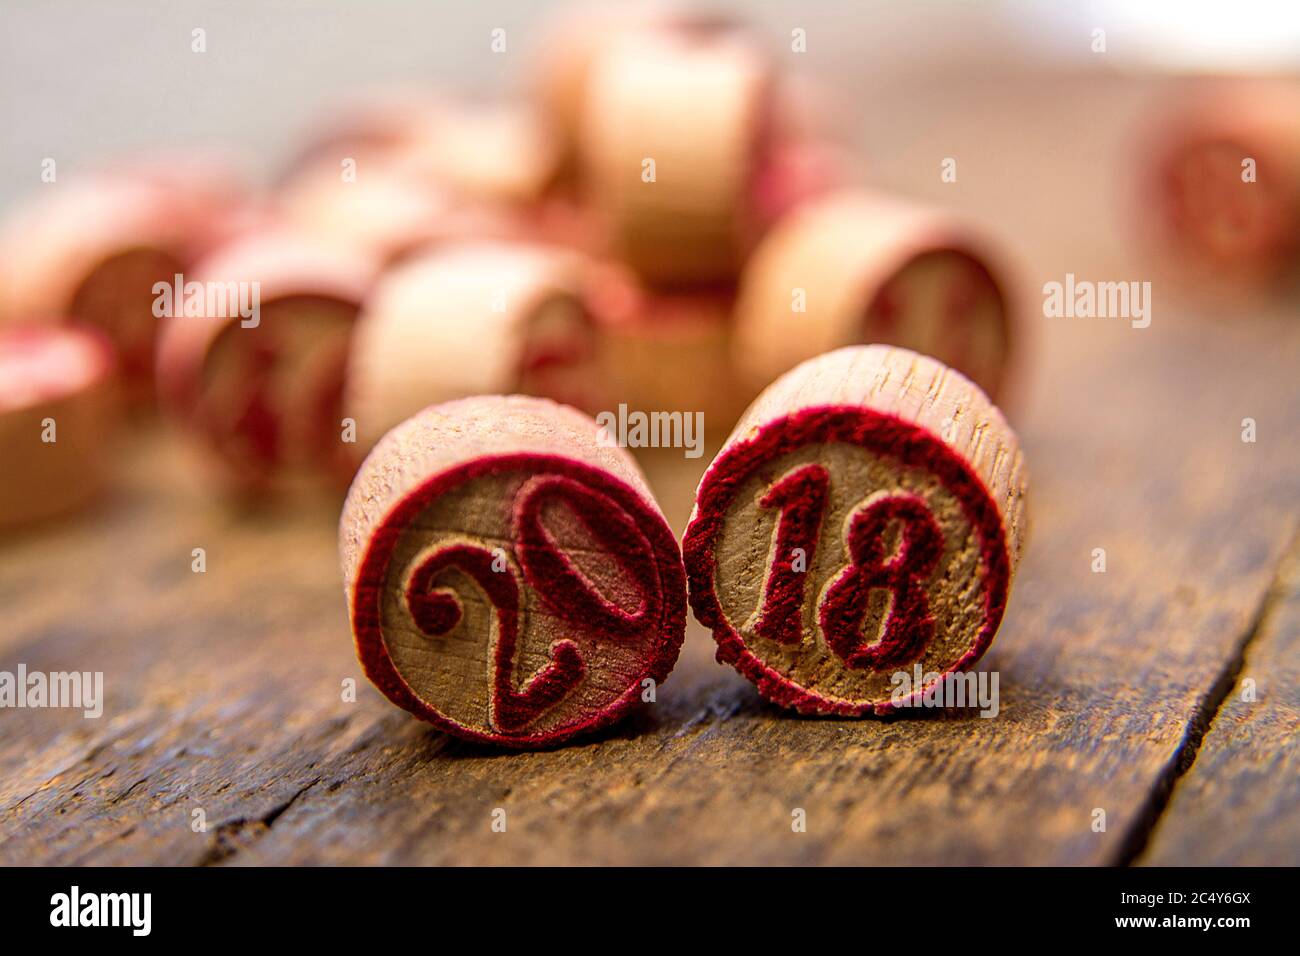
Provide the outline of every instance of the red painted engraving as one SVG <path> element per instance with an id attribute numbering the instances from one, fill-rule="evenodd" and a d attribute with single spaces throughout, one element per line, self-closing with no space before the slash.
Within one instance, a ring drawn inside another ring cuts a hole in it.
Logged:
<path id="1" fill-rule="evenodd" d="M 522 729 L 573 690 L 586 674 L 586 667 L 574 641 L 558 640 L 550 647 L 551 663 L 525 681 L 522 689 L 516 689 L 514 672 L 519 622 L 520 589 L 513 570 L 494 571 L 495 554 L 484 547 L 463 544 L 444 547 L 425 559 L 412 577 L 406 597 L 412 617 L 424 633 L 435 636 L 447 633 L 462 619 L 462 607 L 454 589 L 440 583 L 446 571 L 454 568 L 471 578 L 495 608 L 497 630 L 493 658 L 493 722 L 504 732 Z"/>
<path id="2" fill-rule="evenodd" d="M 806 573 L 814 557 L 826 506 L 829 474 L 822 465 L 810 464 L 794 470 L 772 486 L 760 500 L 762 508 L 779 508 L 781 513 L 777 526 L 774 556 L 765 585 L 762 609 L 754 629 L 759 635 L 782 644 L 798 643 L 802 639 Z M 803 554 L 802 569 L 795 569 L 796 549 Z"/>
<path id="3" fill-rule="evenodd" d="M 614 638 L 635 633 L 659 617 L 661 600 L 651 546 L 630 516 L 608 497 L 572 479 L 556 474 L 531 479 L 519 492 L 515 513 L 517 553 L 528 581 L 554 613 L 567 620 L 583 621 Z M 634 587 L 638 595 L 637 607 L 631 611 L 608 599 L 557 546 L 542 522 L 542 508 L 549 502 L 564 504 Z"/>
<path id="4" fill-rule="evenodd" d="M 850 668 L 886 669 L 900 667 L 921 658 L 933 635 L 934 621 L 930 615 L 925 586 L 943 551 L 943 534 L 924 500 L 908 494 L 880 498 L 861 507 L 850 520 L 845 542 L 852 561 L 829 586 L 819 609 L 819 622 L 828 644 Z M 873 589 L 886 589 L 891 597 L 878 642 L 868 643 L 862 631 Z M 898 523 L 900 540 L 894 555 L 885 559 L 885 535 L 891 523 Z"/>

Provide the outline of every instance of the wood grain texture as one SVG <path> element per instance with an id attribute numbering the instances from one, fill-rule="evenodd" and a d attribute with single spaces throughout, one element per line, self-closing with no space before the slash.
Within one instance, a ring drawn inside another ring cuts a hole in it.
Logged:
<path id="1" fill-rule="evenodd" d="M 1245 860 L 1264 865 L 1293 866 L 1300 864 L 1300 843 L 1296 836 L 1295 812 L 1300 802 L 1300 547 L 1293 546 L 1262 613 L 1259 624 L 1238 665 L 1223 676 L 1221 701 L 1190 769 L 1180 782 L 1152 840 L 1151 851 L 1138 859 L 1152 865 L 1229 865 Z"/>
<path id="2" fill-rule="evenodd" d="M 648 709 L 589 744 L 511 756 L 452 741 L 399 711 L 366 685 L 353 655 L 336 561 L 333 505 L 262 514 L 226 511 L 203 496 L 171 446 L 148 434 L 137 439 L 114 498 L 82 521 L 48 526 L 0 548 L 0 668 L 104 670 L 105 716 L 94 722 L 68 711 L 0 710 L 0 863 L 963 863 L 1114 863 L 1149 830 L 1152 794 L 1193 783 L 1197 770 L 1173 779 L 1207 695 L 1242 652 L 1296 526 L 1300 486 L 1293 447 L 1300 420 L 1290 381 L 1300 359 L 1300 331 L 1288 316 L 1230 324 L 1168 309 L 1146 331 L 1084 321 L 1051 326 L 1031 415 L 1015 423 L 1034 477 L 1033 530 L 1002 632 L 983 665 L 1001 673 L 1001 714 L 988 721 L 970 712 L 864 721 L 797 718 L 762 704 L 748 682 L 711 661 L 713 641 L 692 623 L 679 665 Z M 657 449 L 642 462 L 672 525 L 683 528 L 703 463 Z M 1234 819 L 1240 842 L 1219 852 L 1222 861 L 1249 862 L 1300 847 L 1294 814 L 1264 826 L 1249 804 Z M 1240 442 L 1241 417 L 1258 419 L 1259 442 Z M 191 573 L 191 548 L 207 548 L 207 573 Z M 1094 547 L 1107 548 L 1107 573 L 1089 571 Z M 793 809 L 807 811 L 807 833 L 791 832 Z M 491 812 L 506 809 L 507 832 L 491 832 Z M 1092 832 L 1092 811 L 1107 810 L 1107 832 Z M 1167 833 L 1157 829 L 1147 853 L 1157 861 Z M 356 703 L 341 699 L 345 678 L 359 684 Z M 194 809 L 206 812 L 207 832 L 192 831 Z"/>

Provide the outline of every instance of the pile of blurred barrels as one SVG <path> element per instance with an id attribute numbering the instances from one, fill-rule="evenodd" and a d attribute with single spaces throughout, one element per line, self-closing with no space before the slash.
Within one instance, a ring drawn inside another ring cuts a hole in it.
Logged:
<path id="1" fill-rule="evenodd" d="M 844 345 L 871 341 L 906 346 L 959 369 L 996 398 L 1014 340 L 1014 297 L 997 250 L 956 217 L 863 187 L 841 142 L 817 122 L 819 94 L 777 67 L 788 58 L 742 24 L 649 6 L 592 7 L 563 14 L 540 40 L 525 101 L 475 103 L 414 89 L 341 106 L 298 152 L 270 190 L 252 191 L 233 168 L 207 156 L 159 155 L 39 187 L 33 202 L 7 215 L 0 258 L 0 526 L 24 523 L 73 508 L 98 491 L 116 421 L 141 418 L 153 403 L 202 450 L 223 490 L 247 497 L 346 485 L 366 450 L 390 428 L 429 404 L 483 392 L 544 395 L 585 410 L 703 411 L 708 430 L 724 433 L 762 386 L 807 357 Z M 1294 271 L 1300 227 L 1300 144 L 1280 134 L 1277 110 L 1256 106 L 1200 111 L 1184 123 L 1153 162 L 1170 235 L 1217 270 Z M 1252 193 L 1232 188 L 1247 154 L 1271 171 Z"/>

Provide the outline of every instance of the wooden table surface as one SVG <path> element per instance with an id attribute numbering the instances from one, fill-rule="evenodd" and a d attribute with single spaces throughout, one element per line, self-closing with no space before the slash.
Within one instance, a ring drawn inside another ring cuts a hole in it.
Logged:
<path id="1" fill-rule="evenodd" d="M 146 427 L 129 439 L 116 492 L 96 510 L 0 545 L 0 669 L 104 671 L 106 708 L 99 720 L 62 710 L 0 710 L 0 864 L 745 863 L 1299 863 L 1300 558 L 1297 554 L 1300 327 L 1293 314 L 1235 323 L 1166 310 L 1145 330 L 1061 320 L 1034 347 L 1038 386 L 1014 408 L 1031 473 L 1031 537 L 1004 626 L 983 666 L 1000 674 L 1001 714 L 988 720 L 971 711 L 864 720 L 800 718 L 763 704 L 748 683 L 712 660 L 712 639 L 692 621 L 681 661 L 652 706 L 596 740 L 541 753 L 509 754 L 457 742 L 398 711 L 366 683 L 353 655 L 336 556 L 336 502 L 301 504 L 287 511 L 242 514 L 211 498 L 171 435 Z M 674 526 L 681 531 L 703 462 L 659 451 L 644 464 Z M 1257 419 L 1258 442 L 1242 443 L 1242 418 Z M 206 573 L 191 572 L 193 548 L 206 549 Z M 1093 548 L 1106 549 L 1106 573 L 1092 572 Z M 791 829 L 794 809 L 805 810 L 806 833 Z M 1256 682 L 1257 700 L 1241 700 L 1245 677 Z M 506 810 L 506 832 L 492 830 L 495 808 Z M 355 702 L 343 699 L 348 678 L 359 685 Z"/>

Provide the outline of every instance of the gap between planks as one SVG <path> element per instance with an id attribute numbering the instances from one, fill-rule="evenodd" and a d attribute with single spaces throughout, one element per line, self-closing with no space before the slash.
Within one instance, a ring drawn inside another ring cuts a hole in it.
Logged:
<path id="1" fill-rule="evenodd" d="M 1274 568 L 1269 584 L 1251 620 L 1217 678 L 1202 698 L 1189 720 L 1179 747 L 1156 781 L 1123 840 L 1111 866 L 1131 866 L 1139 863 L 1182 778 L 1192 769 L 1205 738 L 1242 672 L 1249 649 L 1283 602 L 1287 573 L 1300 561 L 1300 530 L 1293 526 L 1289 542 Z"/>

